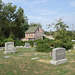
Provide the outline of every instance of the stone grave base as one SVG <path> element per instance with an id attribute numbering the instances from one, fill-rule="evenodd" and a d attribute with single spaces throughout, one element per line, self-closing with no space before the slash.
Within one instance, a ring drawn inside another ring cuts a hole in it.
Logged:
<path id="1" fill-rule="evenodd" d="M 15 51 L 11 52 L 12 51 L 7 52 L 9 51 L 4 51 L 4 54 L 13 53 L 17 53 Z"/>
<path id="2" fill-rule="evenodd" d="M 62 59 L 60 60 L 56 60 L 58 61 L 51 60 L 50 63 L 54 65 L 57 65 L 67 62 L 67 59 Z"/>

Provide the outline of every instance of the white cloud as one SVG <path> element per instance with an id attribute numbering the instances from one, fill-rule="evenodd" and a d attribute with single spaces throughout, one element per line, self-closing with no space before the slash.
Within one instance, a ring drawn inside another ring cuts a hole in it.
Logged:
<path id="1" fill-rule="evenodd" d="M 55 14 L 58 12 L 56 11 L 44 9 L 40 9 L 38 10 L 33 11 L 40 14 L 40 15 L 44 15 Z"/>
<path id="2" fill-rule="evenodd" d="M 20 0 L 1 0 L 5 3 L 13 3 L 20 2 Z"/>
<path id="3" fill-rule="evenodd" d="M 1 0 L 5 3 L 9 3 L 7 2 L 12 3 L 22 3 L 28 5 L 32 5 L 41 3 L 45 3 L 49 0 Z"/>
<path id="4" fill-rule="evenodd" d="M 72 13 L 62 14 L 57 15 L 59 16 L 56 15 L 55 17 L 51 18 L 46 17 L 34 16 L 28 16 L 29 20 L 29 24 L 31 22 L 37 22 L 41 23 L 44 30 L 49 31 L 51 28 L 52 31 L 56 29 L 53 28 L 53 25 L 49 30 L 46 25 L 53 23 L 56 23 L 56 19 L 59 19 L 60 17 L 63 18 L 64 23 L 68 25 L 69 27 L 68 31 L 69 30 L 72 30 L 72 24 L 74 24 L 74 28 L 73 28 L 75 31 L 75 12 Z"/>
<path id="5" fill-rule="evenodd" d="M 29 23 L 33 22 L 37 23 L 38 22 L 42 24 L 42 28 L 47 31 L 50 31 L 51 28 L 52 32 L 54 30 L 56 30 L 52 27 L 48 29 L 49 28 L 45 25 L 50 25 L 48 24 L 53 23 L 54 18 L 41 17 L 37 16 L 30 16 L 28 17 L 29 19 Z"/>
<path id="6" fill-rule="evenodd" d="M 48 1 L 49 0 L 34 0 L 33 3 L 33 4 L 44 3 Z"/>
<path id="7" fill-rule="evenodd" d="M 70 5 L 73 7 L 75 7 L 75 1 L 72 1 L 71 3 L 70 1 Z"/>

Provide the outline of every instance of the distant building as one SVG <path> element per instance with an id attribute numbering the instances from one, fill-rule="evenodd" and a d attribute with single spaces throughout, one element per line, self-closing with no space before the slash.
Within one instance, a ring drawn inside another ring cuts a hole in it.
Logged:
<path id="1" fill-rule="evenodd" d="M 54 41 L 54 39 L 52 35 L 47 35 L 49 36 L 45 36 L 46 38 L 53 39 Z"/>
<path id="2" fill-rule="evenodd" d="M 29 27 L 29 28 L 25 33 L 25 38 L 21 39 L 22 41 L 26 41 L 33 40 L 42 39 L 43 41 L 43 30 L 38 26 L 31 26 L 33 27 Z"/>

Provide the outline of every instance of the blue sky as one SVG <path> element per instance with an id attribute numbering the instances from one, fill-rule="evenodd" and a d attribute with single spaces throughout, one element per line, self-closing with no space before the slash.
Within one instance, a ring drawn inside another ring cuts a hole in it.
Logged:
<path id="1" fill-rule="evenodd" d="M 7 2 L 14 4 L 12 5 L 16 5 L 18 8 L 21 7 L 24 9 L 25 14 L 28 18 L 28 22 L 30 23 L 35 22 L 33 23 L 38 23 L 38 22 L 42 24 L 42 28 L 46 31 L 53 30 L 51 31 L 55 30 L 53 27 L 53 26 L 48 29 L 46 25 L 50 24 L 54 22 L 57 22 L 55 21 L 61 17 L 62 18 L 63 18 L 64 23 L 65 23 L 69 26 L 69 30 L 72 30 L 72 24 L 74 24 L 73 26 L 73 30 L 75 30 L 75 4 L 75 0 L 1 0 L 5 3 L 9 3 Z"/>

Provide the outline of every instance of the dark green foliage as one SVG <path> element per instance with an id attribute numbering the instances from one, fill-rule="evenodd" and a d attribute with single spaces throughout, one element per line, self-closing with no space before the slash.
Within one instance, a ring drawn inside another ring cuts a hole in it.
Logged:
<path id="1" fill-rule="evenodd" d="M 16 5 L 12 5 L 12 3 L 5 4 L 0 0 L 0 41 L 4 37 L 4 38 L 9 38 L 9 37 L 12 38 L 13 37 L 14 40 L 15 38 L 21 38 L 24 37 L 25 35 L 24 35 L 26 30 L 28 29 L 29 25 L 28 25 L 28 19 L 27 19 L 27 16 L 24 15 L 24 10 L 20 7 L 17 9 L 17 6 Z M 13 36 L 11 37 L 11 36 Z M 17 9 L 17 10 L 16 9 Z"/>
<path id="2" fill-rule="evenodd" d="M 44 31 L 44 34 L 47 35 L 53 35 L 55 33 L 53 31 L 47 32 L 49 31 Z"/>
<path id="3" fill-rule="evenodd" d="M 15 42 L 15 46 L 23 46 L 26 45 L 22 42 L 24 41 L 18 40 L 13 41 Z"/>
<path id="4" fill-rule="evenodd" d="M 4 46 L 6 42 L 13 42 L 15 41 L 11 38 L 5 38 L 5 39 L 1 41 L 1 46 Z"/>
<path id="5" fill-rule="evenodd" d="M 34 41 L 28 41 L 28 44 L 29 42 L 32 48 L 33 46 Z"/>
<path id="6" fill-rule="evenodd" d="M 44 41 L 40 39 L 34 41 L 38 44 L 43 44 Z"/>
<path id="7" fill-rule="evenodd" d="M 30 46 L 34 47 L 33 46 L 34 41 L 27 41 L 15 40 L 14 43 L 15 41 L 15 46 L 25 46 L 25 43 L 30 43 Z"/>
<path id="8" fill-rule="evenodd" d="M 43 40 L 39 39 L 40 40 L 35 40 L 35 41 L 37 44 L 36 50 L 39 52 L 48 52 L 52 51 L 52 50 L 54 47 L 54 40 L 46 39 Z"/>
<path id="9" fill-rule="evenodd" d="M 43 43 L 45 44 L 39 44 L 37 45 L 37 49 L 35 49 L 39 52 L 50 52 L 50 45 L 47 43 Z"/>
<path id="10" fill-rule="evenodd" d="M 3 41 L 4 43 L 9 42 L 14 42 L 14 40 L 10 38 L 5 38 Z"/>

